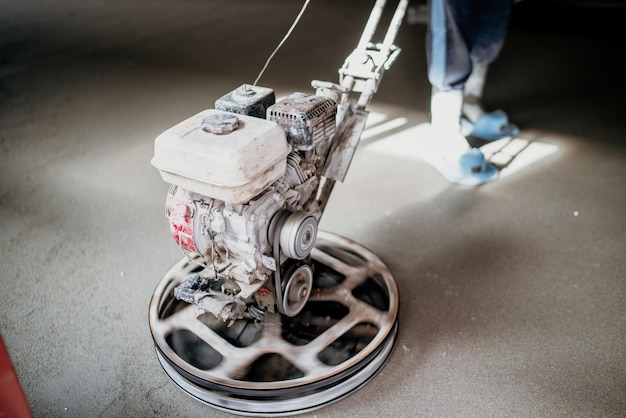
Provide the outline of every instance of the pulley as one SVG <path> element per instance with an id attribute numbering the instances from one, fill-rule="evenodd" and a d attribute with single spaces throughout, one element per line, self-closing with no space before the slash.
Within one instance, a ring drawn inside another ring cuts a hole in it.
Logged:
<path id="1" fill-rule="evenodd" d="M 308 257 L 315 244 L 317 235 L 317 219 L 310 213 L 302 211 L 291 212 L 286 210 L 276 214 L 270 225 L 269 234 L 273 241 L 274 258 L 276 262 L 276 269 L 274 275 L 274 286 L 276 294 L 276 304 L 278 311 L 282 314 L 289 316 L 296 316 L 305 304 L 310 294 L 313 273 L 311 267 L 301 262 L 294 267 L 293 260 L 302 260 Z M 281 252 L 291 261 L 283 260 Z"/>
<path id="2" fill-rule="evenodd" d="M 307 264 L 296 265 L 286 271 L 282 276 L 282 310 L 284 314 L 290 317 L 297 315 L 302 310 L 309 298 L 313 285 L 313 269 Z"/>
<path id="3" fill-rule="evenodd" d="M 309 255 L 315 243 L 317 233 L 318 225 L 317 219 L 310 213 L 302 211 L 297 211 L 285 216 L 279 232 L 280 236 L 279 240 L 282 251 L 289 257 L 294 259 L 301 260 Z"/>

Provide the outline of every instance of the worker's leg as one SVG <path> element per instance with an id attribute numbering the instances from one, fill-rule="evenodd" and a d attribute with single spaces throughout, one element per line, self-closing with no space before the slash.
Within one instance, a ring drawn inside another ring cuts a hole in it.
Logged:
<path id="1" fill-rule="evenodd" d="M 429 0 L 429 22 L 426 40 L 426 50 L 428 70 L 428 78 L 432 86 L 431 107 L 431 124 L 435 133 L 440 137 L 441 145 L 450 155 L 457 155 L 467 150 L 468 146 L 465 140 L 460 133 L 460 120 L 463 101 L 463 87 L 471 72 L 471 64 L 470 53 L 464 38 L 464 29 L 461 24 L 461 17 L 465 15 L 464 10 L 457 7 L 458 0 Z"/>
<path id="2" fill-rule="evenodd" d="M 426 54 L 428 69 L 428 78 L 432 86 L 436 87 L 440 91 L 461 90 L 470 74 L 472 69 L 470 52 L 466 38 L 469 30 L 467 26 L 470 22 L 469 17 L 471 13 L 471 2 L 456 0 L 429 0 L 429 22 L 426 37 Z"/>
<path id="3" fill-rule="evenodd" d="M 454 183 L 469 185 L 475 185 L 494 180 L 498 177 L 498 170 L 487 162 L 479 149 L 470 149 L 465 137 L 461 133 L 461 114 L 463 103 L 463 88 L 472 70 L 472 63 L 468 46 L 467 37 L 471 31 L 472 1 L 464 0 L 429 0 L 429 23 L 426 42 L 428 77 L 433 89 L 431 100 L 431 122 L 433 135 L 440 158 L 434 158 L 429 161 L 446 179 Z"/>
<path id="4" fill-rule="evenodd" d="M 467 38 L 469 53 L 472 64 L 472 71 L 464 86 L 464 98 L 463 113 L 471 122 L 475 122 L 485 114 L 482 99 L 489 65 L 497 58 L 502 48 L 507 32 L 513 4 L 513 0 L 475 0 L 471 18 L 472 22 L 471 28 L 467 33 Z"/>

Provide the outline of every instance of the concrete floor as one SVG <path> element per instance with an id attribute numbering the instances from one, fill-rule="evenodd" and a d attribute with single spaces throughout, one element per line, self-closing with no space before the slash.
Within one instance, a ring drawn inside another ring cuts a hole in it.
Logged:
<path id="1" fill-rule="evenodd" d="M 575 9 L 565 20 L 555 8 L 543 9 L 528 0 L 517 5 L 510 34 L 500 59 L 492 66 L 486 97 L 487 105 L 506 109 L 528 143 L 510 154 L 516 157 L 497 182 L 474 189 L 450 185 L 420 158 L 420 134 L 428 120 L 428 90 L 423 49 L 424 25 L 404 25 L 396 42 L 404 51 L 383 82 L 370 108 L 379 120 L 407 122 L 381 134 L 371 129 L 358 150 L 345 183 L 335 189 L 320 228 L 355 239 L 378 254 L 394 273 L 401 291 L 400 330 L 397 347 L 379 376 L 350 397 L 312 413 L 310 417 L 504 417 L 626 417 L 626 254 L 626 131 L 623 45 L 616 40 L 625 14 L 618 10 Z M 244 82 L 251 83 L 299 10 L 301 2 L 263 1 L 84 1 L 28 2 L 3 0 L 0 9 L 0 329 L 33 413 L 36 417 L 228 416 L 187 397 L 162 371 L 155 356 L 147 319 L 148 300 L 163 274 L 180 256 L 169 234 L 163 208 L 167 186 L 150 163 L 154 138 L 163 130 L 213 104 L 214 100 Z M 337 70 L 358 39 L 370 9 L 360 1 L 314 0 L 295 31 L 258 84 L 274 88 L 278 95 L 309 89 L 310 79 L 337 80 Z"/>

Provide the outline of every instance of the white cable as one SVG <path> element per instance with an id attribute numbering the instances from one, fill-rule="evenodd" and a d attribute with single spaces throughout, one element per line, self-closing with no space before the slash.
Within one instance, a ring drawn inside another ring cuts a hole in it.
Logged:
<path id="1" fill-rule="evenodd" d="M 300 11 L 289 30 L 267 60 L 264 66 L 254 82 L 252 86 L 256 86 L 259 80 L 268 66 L 270 62 L 274 56 L 288 38 L 300 19 L 308 5 L 311 0 L 306 0 Z"/>

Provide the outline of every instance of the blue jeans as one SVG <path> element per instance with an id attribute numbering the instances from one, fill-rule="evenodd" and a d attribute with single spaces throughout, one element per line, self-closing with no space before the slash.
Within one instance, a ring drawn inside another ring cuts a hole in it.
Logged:
<path id="1" fill-rule="evenodd" d="M 431 84 L 439 90 L 446 91 L 454 89 L 462 89 L 472 70 L 472 62 L 489 64 L 496 59 L 502 47 L 506 34 L 514 0 L 428 0 L 429 16 L 428 29 L 426 37 L 426 50 L 428 69 L 428 77 Z"/>

